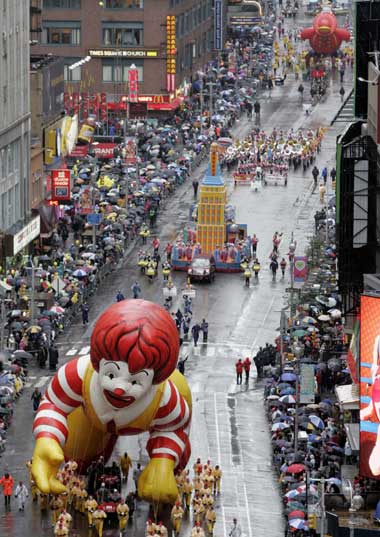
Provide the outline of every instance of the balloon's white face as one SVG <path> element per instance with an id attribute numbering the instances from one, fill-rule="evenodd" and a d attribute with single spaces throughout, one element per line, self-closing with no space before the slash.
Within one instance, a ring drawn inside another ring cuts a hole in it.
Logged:
<path id="1" fill-rule="evenodd" d="M 136 373 L 131 373 L 127 363 L 119 361 L 110 361 L 106 359 L 101 359 L 99 366 L 99 381 L 104 396 L 108 403 L 113 407 L 119 409 L 129 406 L 140 399 L 149 392 L 152 386 L 154 371 L 153 369 L 143 369 Z"/>

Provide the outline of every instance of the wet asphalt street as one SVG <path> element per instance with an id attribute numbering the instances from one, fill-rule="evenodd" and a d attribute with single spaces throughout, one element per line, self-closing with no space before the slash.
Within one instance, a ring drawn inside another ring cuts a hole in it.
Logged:
<path id="1" fill-rule="evenodd" d="M 248 289 L 244 285 L 242 274 L 218 274 L 213 284 L 197 284 L 193 312 L 193 320 L 207 319 L 209 323 L 209 343 L 195 348 L 191 345 L 181 351 L 189 355 L 186 374 L 193 393 L 192 460 L 199 456 L 203 461 L 210 457 L 213 464 L 220 464 L 223 471 L 222 493 L 216 502 L 217 521 L 214 536 L 226 536 L 234 516 L 238 518 L 246 537 L 280 537 L 284 532 L 281 501 L 277 490 L 276 477 L 272 472 L 270 442 L 263 402 L 262 386 L 256 383 L 253 372 L 248 386 L 235 386 L 234 364 L 237 358 L 254 355 L 258 348 L 275 337 L 281 309 L 287 302 L 286 293 L 290 278 L 288 272 L 283 281 L 278 275 L 276 283 L 271 281 L 268 257 L 271 250 L 271 239 L 275 231 L 284 232 L 279 254 L 287 255 L 292 230 L 297 241 L 297 253 L 303 253 L 314 226 L 313 214 L 320 206 L 318 193 L 313 193 L 311 171 L 304 174 L 290 174 L 287 187 L 269 186 L 258 193 L 251 192 L 248 187 L 240 186 L 234 189 L 231 177 L 225 176 L 229 191 L 229 203 L 236 206 L 237 222 L 248 223 L 248 233 L 259 237 L 258 256 L 262 265 L 259 281 Z M 327 126 L 340 105 L 339 83 L 332 81 L 326 102 L 318 104 L 311 116 L 306 117 L 298 100 L 297 84 L 291 74 L 285 88 L 275 88 L 270 99 L 264 96 L 262 100 L 262 127 L 267 131 L 272 129 Z M 30 397 L 34 386 L 44 390 L 50 379 L 50 373 L 32 368 L 27 388 L 17 404 L 13 423 L 9 432 L 7 449 L 0 460 L 0 471 L 9 469 L 16 480 L 28 478 L 24 462 L 32 455 L 33 445 L 31 430 L 33 415 Z M 130 286 L 136 278 L 140 281 L 143 298 L 163 304 L 161 274 L 151 285 L 137 270 L 138 245 L 130 251 L 121 265 L 105 282 L 90 304 L 90 322 L 94 322 L 101 311 L 114 301 L 118 288 L 131 297 Z M 41 537 L 54 535 L 48 514 L 41 517 L 38 507 L 29 500 L 25 512 L 17 513 L 15 503 L 11 512 L 6 515 L 0 503 L 0 536 L 19 537 L 27 535 Z M 192 189 L 190 180 L 177 190 L 176 195 L 167 200 L 165 210 L 161 211 L 155 231 L 163 244 L 174 239 L 180 228 L 186 223 L 192 201 Z M 60 364 L 79 354 L 87 354 L 92 325 L 83 329 L 79 321 L 58 341 Z M 146 463 L 145 436 L 120 439 L 114 452 L 115 459 L 127 448 L 135 464 L 139 461 Z M 318 168 L 334 166 L 334 145 L 339 126 L 327 131 L 317 163 Z M 140 503 L 134 521 L 127 529 L 127 535 L 142 537 L 149 506 Z M 71 535 L 94 536 L 94 530 L 88 530 L 80 517 L 75 519 Z M 243 137 L 253 125 L 243 118 L 234 130 L 235 136 Z M 105 524 L 104 537 L 113 537 L 119 534 L 115 524 Z M 179 290 L 185 284 L 185 273 L 176 273 L 173 280 Z M 192 524 L 191 517 L 184 521 L 182 535 L 189 535 Z M 205 169 L 204 165 L 194 173 L 201 178 Z M 134 486 L 129 481 L 128 490 Z"/>

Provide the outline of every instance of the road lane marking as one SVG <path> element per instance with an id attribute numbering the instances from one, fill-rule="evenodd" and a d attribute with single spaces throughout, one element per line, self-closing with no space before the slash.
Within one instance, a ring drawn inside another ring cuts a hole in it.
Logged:
<path id="1" fill-rule="evenodd" d="M 36 388 L 40 388 L 44 386 L 49 379 L 51 377 L 45 376 L 44 376 L 33 386 Z"/>
<path id="2" fill-rule="evenodd" d="M 90 346 L 89 345 L 84 347 L 79 351 L 79 355 L 81 356 L 86 355 L 88 354 L 90 350 Z"/>
<path id="3" fill-rule="evenodd" d="M 219 424 L 217 407 L 216 400 L 216 394 L 214 391 L 214 414 L 215 418 L 216 436 L 217 451 L 218 459 L 218 464 L 222 465 L 221 464 L 221 448 L 220 443 Z M 223 527 L 225 537 L 227 535 L 227 531 L 225 513 L 224 504 L 223 499 L 222 499 L 220 507 L 221 507 Z"/>
<path id="4" fill-rule="evenodd" d="M 66 352 L 66 356 L 75 356 L 73 355 L 77 354 L 77 349 L 73 348 Z"/>

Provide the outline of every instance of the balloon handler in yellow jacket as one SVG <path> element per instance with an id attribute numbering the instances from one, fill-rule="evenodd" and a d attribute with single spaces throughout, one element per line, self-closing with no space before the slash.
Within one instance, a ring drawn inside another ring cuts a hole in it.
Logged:
<path id="1" fill-rule="evenodd" d="M 167 311 L 159 305 L 142 300 L 123 300 L 108 308 L 96 322 L 91 339 L 90 356 L 82 356 L 63 365 L 52 380 L 42 400 L 35 418 L 33 429 L 36 440 L 31 471 L 39 490 L 44 493 L 60 494 L 66 488 L 57 478 L 57 473 L 64 458 L 76 460 L 82 470 L 101 455 L 108 459 L 119 435 L 137 434 L 149 431 L 147 446 L 150 461 L 140 476 L 138 483 L 138 496 L 146 501 L 175 504 L 178 493 L 174 472 L 175 468 L 184 468 L 190 455 L 189 429 L 191 418 L 191 393 L 184 378 L 176 369 L 179 347 L 178 333 L 174 322 Z"/>

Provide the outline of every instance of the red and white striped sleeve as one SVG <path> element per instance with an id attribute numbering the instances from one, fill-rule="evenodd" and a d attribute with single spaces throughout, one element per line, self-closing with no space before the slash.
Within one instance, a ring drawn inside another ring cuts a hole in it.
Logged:
<path id="1" fill-rule="evenodd" d="M 83 400 L 82 391 L 84 375 L 88 364 L 88 357 L 83 356 L 77 359 L 70 361 L 60 368 L 47 389 L 38 409 L 33 426 L 33 432 L 36 439 L 41 438 L 53 438 L 63 447 L 66 442 L 68 434 L 67 417 L 73 410 L 82 404 Z"/>
<path id="2" fill-rule="evenodd" d="M 147 446 L 147 450 L 151 458 L 167 458 L 175 461 L 176 466 L 184 467 L 190 455 L 191 449 L 188 434 L 190 426 L 191 416 L 191 411 L 185 399 L 179 392 L 176 386 L 170 380 L 167 381 L 165 391 L 159 408 L 152 423 L 150 430 L 150 437 Z"/>

